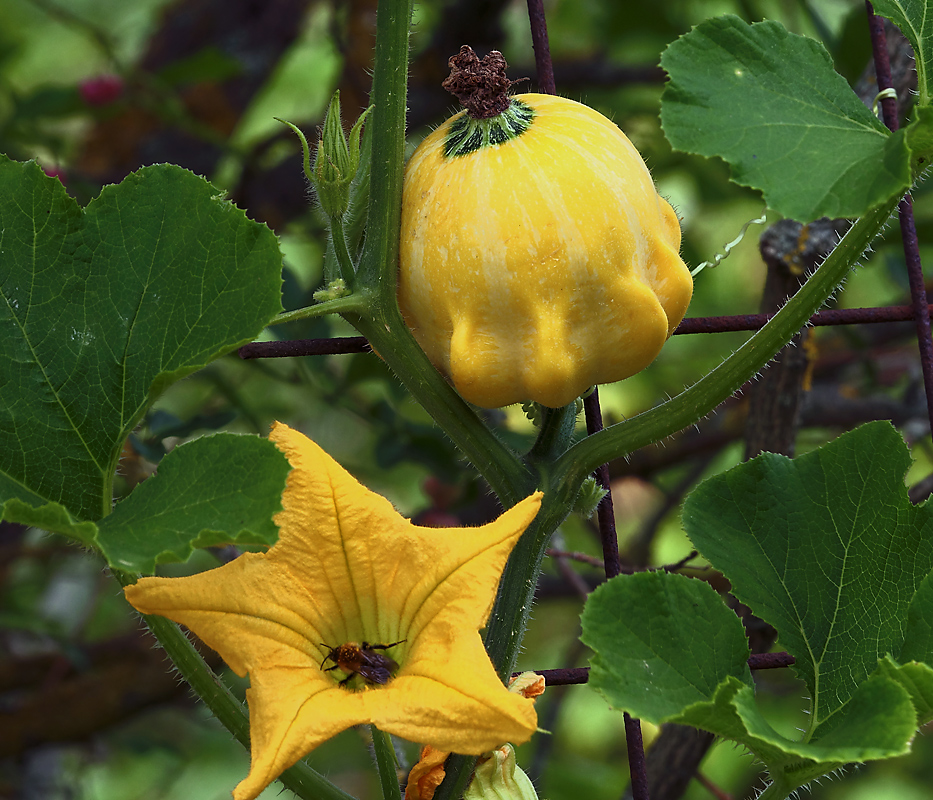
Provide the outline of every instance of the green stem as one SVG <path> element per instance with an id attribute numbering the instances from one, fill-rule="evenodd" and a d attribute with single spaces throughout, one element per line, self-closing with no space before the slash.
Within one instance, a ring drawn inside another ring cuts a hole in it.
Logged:
<path id="1" fill-rule="evenodd" d="M 795 787 L 791 786 L 784 778 L 783 773 L 779 773 L 771 776 L 772 780 L 770 784 L 759 794 L 757 800 L 785 800 L 793 792 Z"/>
<path id="2" fill-rule="evenodd" d="M 547 484 L 541 509 L 532 524 L 528 527 L 511 554 L 504 570 L 496 600 L 486 628 L 485 643 L 489 655 L 501 678 L 506 682 L 514 670 L 529 616 L 544 553 L 553 533 L 568 515 L 580 485 L 564 481 L 560 486 L 551 481 Z"/>
<path id="3" fill-rule="evenodd" d="M 369 205 L 365 238 L 354 288 L 373 291 L 374 305 L 365 312 L 344 312 L 345 318 L 361 332 L 416 399 L 444 430 L 484 477 L 507 508 L 534 490 L 534 476 L 515 454 L 498 439 L 430 363 L 410 333 L 398 308 L 396 294 L 403 180 L 408 62 L 408 44 L 411 0 L 381 3 L 378 10 L 373 84 L 371 98 L 374 108 L 367 127 L 372 129 L 372 148 Z"/>
<path id="4" fill-rule="evenodd" d="M 541 428 L 538 436 L 529 454 L 529 459 L 533 462 L 549 463 L 553 461 L 565 452 L 569 446 L 574 432 L 577 414 L 577 406 L 575 402 L 558 409 L 540 406 L 541 416 Z"/>
<path id="5" fill-rule="evenodd" d="M 371 102 L 374 107 L 369 124 L 373 130 L 369 204 L 365 239 L 358 272 L 361 286 L 378 287 L 384 296 L 395 298 L 399 242 L 407 101 L 408 47 L 412 0 L 383 0 L 377 11 L 376 41 Z"/>
<path id="6" fill-rule="evenodd" d="M 433 800 L 459 800 L 468 786 L 478 759 L 476 756 L 466 756 L 458 754 L 451 754 L 445 763 L 445 777 L 435 794 Z"/>
<path id="7" fill-rule="evenodd" d="M 339 217 L 332 217 L 330 220 L 330 231 L 334 250 L 339 266 L 341 276 L 349 287 L 354 287 L 355 281 L 355 270 L 348 249 L 344 231 L 343 220 Z"/>
<path id="8" fill-rule="evenodd" d="M 315 318 L 335 313 L 364 314 L 368 313 L 369 306 L 372 301 L 371 294 L 363 290 L 342 297 L 280 314 L 269 323 L 269 327 L 298 320 Z"/>
<path id="9" fill-rule="evenodd" d="M 896 197 L 868 213 L 857 221 L 826 260 L 768 324 L 746 341 L 739 349 L 701 380 L 674 398 L 628 420 L 611 426 L 573 446 L 554 464 L 552 481 L 581 480 L 602 464 L 625 455 L 645 445 L 659 441 L 701 420 L 758 373 L 807 321 L 837 288 L 893 213 L 900 198 Z"/>
<path id="10" fill-rule="evenodd" d="M 222 724 L 246 749 L 250 750 L 249 719 L 246 709 L 205 662 L 192 643 L 176 624 L 163 617 L 143 615 L 143 619 L 183 677 Z M 354 800 L 353 796 L 344 792 L 303 762 L 299 762 L 279 775 L 278 781 L 304 800 Z M 135 582 L 136 576 L 114 570 L 114 575 L 123 586 Z"/>
<path id="11" fill-rule="evenodd" d="M 401 800 L 401 793 L 397 770 L 397 760 L 395 750 L 389 734 L 379 730 L 375 725 L 370 725 L 375 756 L 383 794 L 384 800 Z"/>
<path id="12" fill-rule="evenodd" d="M 346 315 L 347 320 L 360 331 L 415 398 L 466 456 L 488 483 L 507 509 L 533 491 L 536 484 L 535 476 L 522 462 L 518 455 L 505 445 L 481 420 L 474 409 L 468 405 L 436 370 L 415 341 L 392 298 L 392 307 L 377 309 L 373 319 Z"/>

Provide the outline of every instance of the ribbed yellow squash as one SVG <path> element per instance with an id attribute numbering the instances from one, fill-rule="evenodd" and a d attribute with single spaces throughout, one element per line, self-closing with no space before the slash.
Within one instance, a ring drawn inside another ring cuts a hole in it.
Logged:
<path id="1" fill-rule="evenodd" d="M 512 98 L 513 119 L 472 121 L 461 113 L 448 120 L 423 141 L 407 164 L 404 187 L 398 299 L 405 319 L 427 356 L 468 402 L 490 408 L 531 400 L 553 408 L 567 405 L 593 385 L 621 380 L 648 366 L 684 315 L 692 295 L 692 277 L 679 255 L 681 232 L 675 211 L 658 194 L 640 154 L 615 124 L 594 110 L 570 100 L 550 95 L 526 94 Z"/>

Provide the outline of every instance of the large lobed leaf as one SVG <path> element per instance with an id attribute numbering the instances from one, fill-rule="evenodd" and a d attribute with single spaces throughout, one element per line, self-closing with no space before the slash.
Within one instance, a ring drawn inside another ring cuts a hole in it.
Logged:
<path id="1" fill-rule="evenodd" d="M 111 508 L 110 486 L 122 443 L 154 397 L 172 382 L 256 336 L 280 309 L 281 258 L 274 235 L 263 225 L 251 221 L 204 180 L 171 164 L 148 167 L 107 188 L 84 210 L 34 163 L 22 164 L 0 157 L 0 498 L 7 518 L 88 539 L 79 521 L 98 520 Z"/>
<path id="2" fill-rule="evenodd" d="M 660 722 L 694 703 L 708 700 L 724 680 L 731 677 L 744 686 L 752 683 L 747 661 L 750 650 L 739 618 L 724 606 L 720 597 L 707 583 L 658 572 L 616 577 L 596 589 L 588 598 L 582 618 L 582 641 L 593 650 L 589 685 L 604 695 L 611 705 L 653 722 Z"/>
<path id="3" fill-rule="evenodd" d="M 769 206 L 783 215 L 805 222 L 823 216 L 856 217 L 907 189 L 911 182 L 910 153 L 902 131 L 892 135 L 834 70 L 827 50 L 815 40 L 789 33 L 779 22 L 767 21 L 750 25 L 733 15 L 707 20 L 669 45 L 662 55 L 661 64 L 671 77 L 662 97 L 661 119 L 665 134 L 677 150 L 720 157 L 730 164 L 735 182 L 761 190 Z"/>
<path id="4" fill-rule="evenodd" d="M 800 742 L 780 735 L 760 713 L 744 661 L 747 648 L 740 622 L 705 583 L 660 573 L 615 578 L 589 596 L 583 616 L 583 641 L 593 649 L 590 682 L 612 705 L 655 723 L 671 722 L 695 726 L 741 743 L 765 763 L 774 782 L 770 793 L 778 797 L 848 762 L 892 757 L 906 752 L 917 727 L 933 719 L 933 506 L 910 504 L 903 479 L 911 458 L 901 438 L 887 422 L 869 424 L 795 460 L 767 453 L 703 483 L 686 501 L 683 522 L 695 546 L 731 581 L 734 595 L 779 630 L 779 642 L 793 654 L 811 695 L 811 727 Z"/>
<path id="5" fill-rule="evenodd" d="M 846 704 L 887 653 L 899 659 L 910 625 L 910 608 L 922 583 L 933 570 L 933 506 L 910 504 L 903 479 L 911 459 L 901 437 L 888 422 L 870 423 L 794 460 L 768 453 L 703 483 L 685 502 L 683 521 L 690 539 L 706 558 L 730 580 L 735 596 L 778 630 L 781 644 L 796 657 L 796 669 L 811 691 L 811 727 L 816 730 Z M 913 651 L 910 658 L 933 656 Z"/>

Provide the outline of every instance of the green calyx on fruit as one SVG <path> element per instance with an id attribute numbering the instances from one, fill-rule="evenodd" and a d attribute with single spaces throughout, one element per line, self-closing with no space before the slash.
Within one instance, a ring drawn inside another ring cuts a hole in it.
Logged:
<path id="1" fill-rule="evenodd" d="M 509 97 L 508 93 L 512 83 L 506 75 L 507 62 L 499 51 L 492 51 L 481 60 L 468 45 L 463 45 L 458 53 L 449 60 L 451 73 L 441 86 L 457 97 L 465 107 L 465 111 L 455 117 L 451 121 L 444 144 L 444 152 L 447 157 L 463 156 L 486 147 L 502 144 L 522 134 L 530 125 L 535 111 L 526 104 Z"/>
<path id="2" fill-rule="evenodd" d="M 513 99 L 505 111 L 493 117 L 485 119 L 474 119 L 467 112 L 463 112 L 452 120 L 444 144 L 444 152 L 447 157 L 457 157 L 466 155 L 486 147 L 502 144 L 522 134 L 530 127 L 535 111 L 523 102 Z"/>

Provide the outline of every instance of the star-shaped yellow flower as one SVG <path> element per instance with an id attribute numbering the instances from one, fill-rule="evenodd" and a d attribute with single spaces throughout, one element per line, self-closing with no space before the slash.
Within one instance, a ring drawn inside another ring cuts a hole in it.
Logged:
<path id="1" fill-rule="evenodd" d="M 127 599 L 142 613 L 162 615 L 187 626 L 219 654 L 239 676 L 250 675 L 251 770 L 234 792 L 236 800 L 253 799 L 285 769 L 338 732 L 360 723 L 373 723 L 381 730 L 447 751 L 478 755 L 506 742 L 526 742 L 537 727 L 533 702 L 509 691 L 498 678 L 478 634 L 488 615 L 508 555 L 541 506 L 541 493 L 535 493 L 486 526 L 463 529 L 420 528 L 399 515 L 387 500 L 365 488 L 308 438 L 284 425 L 276 423 L 270 436 L 292 465 L 277 520 L 280 541 L 264 554 L 246 554 L 221 567 L 186 578 L 143 578 L 125 589 Z M 350 643 L 367 644 L 394 674 L 384 685 L 324 663 L 333 648 Z M 397 643 L 389 651 L 372 648 Z"/>

